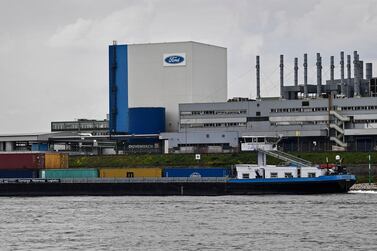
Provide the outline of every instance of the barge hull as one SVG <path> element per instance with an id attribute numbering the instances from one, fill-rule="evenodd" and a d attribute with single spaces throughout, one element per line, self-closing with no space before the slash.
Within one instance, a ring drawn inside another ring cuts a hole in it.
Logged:
<path id="1" fill-rule="evenodd" d="M 134 182 L 130 181 L 124 182 L 92 182 L 89 180 L 85 182 L 73 181 L 75 182 L 66 182 L 58 180 L 55 182 L 44 181 L 34 182 L 31 179 L 30 182 L 0 182 L 0 196 L 80 196 L 84 195 L 91 196 L 176 196 L 180 195 L 193 196 L 209 196 L 232 195 L 255 195 L 278 194 L 313 194 L 336 193 L 346 193 L 355 182 L 355 179 L 348 177 L 339 177 L 334 179 L 329 179 L 306 181 L 287 180 L 283 181 L 251 180 L 238 180 L 232 179 L 221 181 L 196 181 L 174 182 L 152 181 Z"/>

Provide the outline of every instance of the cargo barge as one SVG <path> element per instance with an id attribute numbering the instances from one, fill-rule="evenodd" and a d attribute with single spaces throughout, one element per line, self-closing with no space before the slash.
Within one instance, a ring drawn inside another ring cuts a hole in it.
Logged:
<path id="1" fill-rule="evenodd" d="M 66 155 L 37 154 L 19 154 L 21 159 L 26 159 L 21 165 L 17 165 L 17 161 L 0 164 L 0 196 L 118 196 L 130 195 L 139 196 L 161 196 L 178 195 L 201 196 L 236 195 L 292 194 L 312 194 L 335 193 L 346 193 L 356 181 L 355 176 L 349 174 L 339 166 L 331 166 L 327 169 L 312 165 L 302 159 L 290 157 L 286 154 L 278 153 L 274 150 L 258 146 L 258 164 L 239 164 L 229 168 L 197 168 L 193 167 L 177 168 L 172 167 L 158 168 L 68 168 Z M 266 165 L 266 158 L 267 154 L 290 161 L 292 165 L 286 166 Z M 0 159 L 16 159 L 17 154 L 6 155 L 0 153 Z"/>
<path id="2" fill-rule="evenodd" d="M 312 178 L 296 178 L 250 179 L 214 178 L 137 178 L 115 179 L 98 178 L 88 179 L 0 179 L 0 196 L 80 196 L 84 195 L 91 196 L 123 196 L 127 195 L 142 196 L 167 196 L 171 195 L 202 196 L 239 195 L 291 194 L 312 194 L 335 193 L 346 193 L 355 182 L 355 176 L 351 175 L 331 175 Z"/>

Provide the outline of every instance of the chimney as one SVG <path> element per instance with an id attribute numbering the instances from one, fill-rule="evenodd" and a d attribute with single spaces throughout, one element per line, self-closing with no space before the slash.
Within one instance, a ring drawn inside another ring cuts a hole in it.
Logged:
<path id="1" fill-rule="evenodd" d="M 334 56 L 331 56 L 330 59 L 330 77 L 331 83 L 334 83 L 334 67 L 335 69 L 334 60 Z"/>
<path id="2" fill-rule="evenodd" d="M 321 96 L 321 92 L 322 78 L 322 66 L 320 53 L 317 53 L 317 64 L 316 62 L 317 70 L 317 98 Z"/>
<path id="3" fill-rule="evenodd" d="M 366 63 L 366 78 L 369 82 L 373 77 L 373 73 L 371 72 L 373 72 L 372 68 L 373 69 L 372 63 Z"/>
<path id="4" fill-rule="evenodd" d="M 359 91 L 360 83 L 360 73 L 359 58 L 359 54 L 358 56 L 357 51 L 354 51 L 354 85 L 354 97 L 359 97 L 360 95 L 360 89 Z"/>
<path id="5" fill-rule="evenodd" d="M 347 74 L 346 91 L 347 97 L 351 97 L 349 89 L 351 85 L 351 55 L 347 55 Z"/>
<path id="6" fill-rule="evenodd" d="M 341 95 L 345 96 L 346 95 L 345 90 L 344 73 L 344 53 L 342 50 L 340 53 L 340 63 L 341 69 L 340 73 L 341 77 Z"/>
<path id="7" fill-rule="evenodd" d="M 281 98 L 285 98 L 284 95 L 284 89 L 283 91 L 284 85 L 284 55 L 280 55 L 280 96 Z"/>
<path id="8" fill-rule="evenodd" d="M 304 65 L 303 63 L 304 69 L 304 97 L 307 98 L 308 96 L 308 89 L 307 85 L 308 75 L 307 76 L 308 71 L 307 56 L 306 52 L 304 55 Z"/>
<path id="9" fill-rule="evenodd" d="M 260 57 L 258 56 L 256 56 L 256 75 L 257 87 L 256 85 L 257 89 L 257 97 L 255 98 L 259 99 L 261 98 L 260 95 Z"/>
<path id="10" fill-rule="evenodd" d="M 294 60 L 294 85 L 297 86 L 298 86 L 298 60 L 297 56 Z"/>

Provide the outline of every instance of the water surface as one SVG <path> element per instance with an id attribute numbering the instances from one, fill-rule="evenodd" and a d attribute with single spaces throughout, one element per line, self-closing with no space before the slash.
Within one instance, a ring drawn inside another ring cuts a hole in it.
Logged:
<path id="1" fill-rule="evenodd" d="M 318 250 L 377 250 L 377 194 L 353 193 L 341 195 L 288 196 L 231 196 L 209 197 L 49 197 L 23 198 L 0 198 L 0 236 L 1 250 L 174 250 Z"/>

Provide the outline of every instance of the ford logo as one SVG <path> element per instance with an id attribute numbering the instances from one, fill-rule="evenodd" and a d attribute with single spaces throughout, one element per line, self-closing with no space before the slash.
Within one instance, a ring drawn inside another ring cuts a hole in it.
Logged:
<path id="1" fill-rule="evenodd" d="M 173 55 L 165 58 L 165 62 L 169 64 L 178 64 L 184 62 L 184 57 L 176 55 Z"/>

